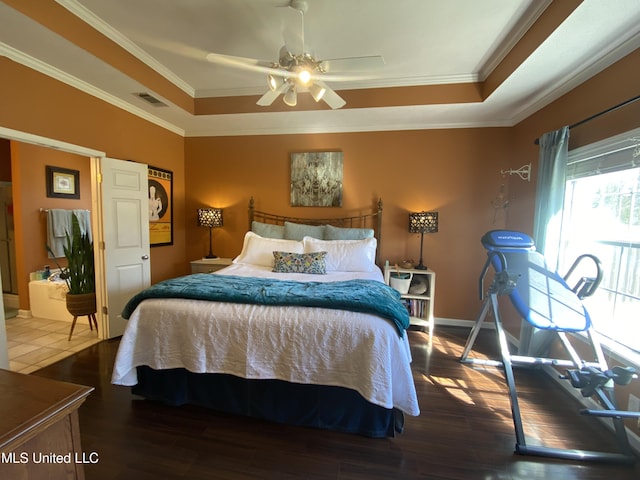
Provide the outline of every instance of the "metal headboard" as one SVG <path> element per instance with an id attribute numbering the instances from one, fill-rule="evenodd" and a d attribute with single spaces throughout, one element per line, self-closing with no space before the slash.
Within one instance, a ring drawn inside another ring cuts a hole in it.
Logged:
<path id="1" fill-rule="evenodd" d="M 381 234 L 383 203 L 381 198 L 378 200 L 373 212 L 354 216 L 325 218 L 309 218 L 280 215 L 261 211 L 255 209 L 253 196 L 249 201 L 248 213 L 249 219 L 249 231 L 254 221 L 271 224 L 282 225 L 286 222 L 314 225 L 330 225 L 345 228 L 372 228 L 377 242 L 376 257 L 376 264 L 380 265 L 379 260 L 381 241 Z"/>

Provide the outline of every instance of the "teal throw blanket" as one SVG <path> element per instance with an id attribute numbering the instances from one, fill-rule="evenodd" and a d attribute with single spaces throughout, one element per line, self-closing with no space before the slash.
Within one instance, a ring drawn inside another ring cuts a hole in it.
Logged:
<path id="1" fill-rule="evenodd" d="M 377 315 L 393 322 L 401 337 L 409 325 L 409 315 L 400 300 L 400 294 L 394 289 L 381 282 L 370 280 L 355 280 L 331 282 L 301 282 L 263 278 L 208 274 L 195 274 L 159 282 L 144 290 L 130 299 L 122 313 L 123 318 L 128 319 L 139 303 L 146 299 L 155 298 L 179 298 L 249 304 L 317 307 L 352 311 Z"/>

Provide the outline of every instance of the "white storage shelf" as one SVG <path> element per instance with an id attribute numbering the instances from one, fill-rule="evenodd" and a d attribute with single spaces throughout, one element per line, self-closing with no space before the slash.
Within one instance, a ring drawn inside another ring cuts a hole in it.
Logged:
<path id="1" fill-rule="evenodd" d="M 384 277 L 385 283 L 389 285 L 392 272 L 408 273 L 413 275 L 413 279 L 412 284 L 419 276 L 426 283 L 427 289 L 423 294 L 401 293 L 402 299 L 407 302 L 410 315 L 410 325 L 421 328 L 428 327 L 431 334 L 434 324 L 434 306 L 435 284 L 436 276 L 434 271 L 428 269 L 424 270 L 419 269 L 397 268 L 393 266 L 385 266 L 384 271 Z"/>

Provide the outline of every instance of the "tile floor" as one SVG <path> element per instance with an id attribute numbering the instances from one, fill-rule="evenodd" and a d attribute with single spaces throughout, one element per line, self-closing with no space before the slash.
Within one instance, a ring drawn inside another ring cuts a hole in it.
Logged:
<path id="1" fill-rule="evenodd" d="M 10 364 L 10 370 L 27 374 L 56 362 L 90 346 L 100 341 L 95 331 L 90 330 L 87 317 L 78 318 L 72 338 L 68 340 L 71 323 L 67 322 L 33 317 L 29 318 L 14 317 L 5 320 Z"/>

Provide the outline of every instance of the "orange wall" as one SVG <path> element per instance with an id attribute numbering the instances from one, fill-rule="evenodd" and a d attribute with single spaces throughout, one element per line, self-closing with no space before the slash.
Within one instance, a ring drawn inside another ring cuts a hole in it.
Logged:
<path id="1" fill-rule="evenodd" d="M 192 259 L 201 258 L 208 250 L 208 230 L 197 226 L 196 209 L 203 206 L 223 207 L 224 227 L 214 230 L 214 251 L 220 256 L 235 256 L 240 252 L 243 236 L 248 227 L 247 208 L 249 198 L 253 196 L 258 210 L 304 217 L 345 216 L 354 212 L 370 211 L 379 197 L 384 202 L 381 254 L 381 261 L 388 259 L 391 263 L 408 258 L 418 261 L 420 235 L 408 233 L 408 211 L 437 210 L 439 214 L 439 233 L 424 236 L 424 262 L 437 273 L 435 314 L 440 317 L 473 319 L 478 306 L 476 291 L 477 273 L 484 260 L 478 238 L 488 229 L 501 227 L 502 218 L 495 224 L 491 203 L 504 179 L 499 172 L 509 164 L 509 128 L 466 129 L 332 134 L 189 138 L 185 140 L 187 196 L 185 200 L 188 238 L 187 255 Z M 290 153 L 295 152 L 341 150 L 344 160 L 342 208 L 290 207 Z"/>
<path id="2" fill-rule="evenodd" d="M 47 241 L 46 232 L 46 214 L 39 209 L 59 208 L 64 209 L 84 209 L 91 210 L 90 162 L 88 158 L 43 147 L 11 141 L 14 211 L 17 273 L 20 309 L 30 309 L 28 293 L 29 272 L 41 270 L 45 264 L 56 269 L 54 261 L 48 258 L 45 246 Z M 80 199 L 49 198 L 46 194 L 46 178 L 45 165 L 79 170 Z M 56 259 L 60 265 L 66 265 L 65 259 Z"/>
<path id="3" fill-rule="evenodd" d="M 185 253 L 184 206 L 184 141 L 182 137 L 98 99 L 0 56 L 0 126 L 74 144 L 104 152 L 110 157 L 130 160 L 173 171 L 174 182 L 174 242 L 172 246 L 155 247 L 151 249 L 151 270 L 152 282 L 187 273 L 189 268 Z M 29 175 L 22 178 L 22 191 L 42 192 L 42 178 Z M 22 297 L 27 293 L 20 290 L 22 309 Z M 36 208 L 45 207 L 45 204 L 37 204 Z"/>

